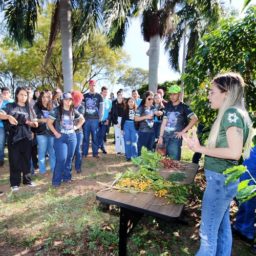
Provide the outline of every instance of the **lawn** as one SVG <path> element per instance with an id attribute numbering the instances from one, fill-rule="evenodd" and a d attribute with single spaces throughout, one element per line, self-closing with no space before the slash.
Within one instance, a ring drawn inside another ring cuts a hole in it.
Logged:
<path id="1" fill-rule="evenodd" d="M 0 199 L 0 255 L 52 255 L 118 255 L 119 208 L 112 206 L 107 210 L 97 202 L 95 196 L 98 191 L 104 188 L 99 182 L 105 183 L 113 181 L 117 173 L 125 170 L 131 163 L 125 161 L 124 157 L 115 154 L 111 138 L 108 144 L 108 155 L 100 154 L 99 160 L 89 156 L 83 160 L 83 170 L 81 174 L 74 174 L 72 183 L 63 185 L 57 189 L 53 189 L 50 184 L 51 177 L 36 175 L 33 180 L 38 185 L 34 188 L 22 187 L 19 192 L 12 193 L 9 188 L 8 181 L 8 165 L 0 169 L 0 188 L 6 192 Z M 134 230 L 128 242 L 128 255 L 148 255 L 165 256 L 169 255 L 176 256 L 194 255 L 199 245 L 198 230 L 200 218 L 200 207 L 202 192 L 205 185 L 202 169 L 196 176 L 194 192 L 185 208 L 183 218 L 189 223 L 186 225 L 174 222 L 170 223 L 147 216 L 143 217 Z M 250 256 L 250 246 L 235 238 L 233 248 L 233 256 Z M 182 158 L 187 161 L 191 161 L 191 154 L 188 150 L 184 150 Z M 233 204 L 231 211 L 232 218 L 237 208 Z"/>

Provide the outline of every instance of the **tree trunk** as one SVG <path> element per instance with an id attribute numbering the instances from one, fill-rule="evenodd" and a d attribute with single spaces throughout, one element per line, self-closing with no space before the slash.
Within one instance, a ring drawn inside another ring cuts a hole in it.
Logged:
<path id="1" fill-rule="evenodd" d="M 158 84 L 158 71 L 159 61 L 160 43 L 160 35 L 156 35 L 150 38 L 150 47 L 148 52 L 149 58 L 149 90 L 154 92 L 154 94 L 157 90 Z"/>
<path id="2" fill-rule="evenodd" d="M 60 27 L 61 31 L 62 51 L 62 67 L 64 83 L 64 92 L 66 92 L 71 91 L 73 84 L 73 66 L 72 45 L 72 37 L 71 16 L 71 7 L 70 0 L 60 0 Z"/>

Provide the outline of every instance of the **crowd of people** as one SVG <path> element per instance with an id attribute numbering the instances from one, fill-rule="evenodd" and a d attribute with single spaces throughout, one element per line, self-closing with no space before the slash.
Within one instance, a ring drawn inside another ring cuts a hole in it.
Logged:
<path id="1" fill-rule="evenodd" d="M 90 79 L 88 92 L 84 94 L 78 91 L 62 93 L 59 88 L 52 92 L 48 90 L 32 92 L 31 88 L 18 87 L 13 101 L 10 96 L 9 88 L 2 88 L 1 92 L 0 131 L 0 166 L 4 166 L 4 147 L 7 140 L 10 174 L 10 183 L 12 191 L 18 191 L 21 183 L 28 186 L 34 186 L 31 177 L 37 167 L 42 175 L 47 173 L 46 161 L 48 157 L 50 170 L 52 174 L 52 186 L 59 187 L 63 182 L 68 183 L 72 181 L 72 164 L 77 173 L 82 172 L 82 163 L 86 158 L 91 144 L 93 157 L 99 158 L 99 151 L 107 155 L 106 138 L 110 126 L 114 125 L 115 143 L 115 150 L 117 155 L 124 154 L 127 161 L 140 155 L 142 147 L 152 150 L 163 149 L 166 155 L 175 160 L 180 160 L 183 139 L 192 151 L 199 155 L 205 154 L 205 170 L 207 185 L 202 204 L 202 222 L 200 230 L 201 244 L 197 256 L 212 255 L 231 255 L 231 248 L 232 240 L 229 216 L 229 204 L 236 194 L 238 182 L 225 185 L 225 176 L 221 173 L 227 168 L 237 164 L 242 154 L 243 149 L 248 153 L 251 140 L 251 121 L 244 105 L 244 82 L 241 76 L 235 73 L 229 73 L 216 76 L 213 80 L 208 97 L 212 108 L 219 112 L 210 132 L 207 146 L 201 146 L 198 138 L 188 136 L 188 131 L 196 125 L 198 121 L 196 114 L 185 104 L 181 100 L 181 87 L 177 85 L 170 86 L 167 90 L 168 100 L 164 99 L 165 90 L 159 88 L 156 93 L 147 90 L 141 98 L 137 90 L 133 90 L 129 98 L 124 98 L 122 90 L 117 91 L 117 98 L 108 98 L 108 88 L 103 86 L 100 93 L 95 92 L 96 81 Z M 245 229 L 245 224 L 239 224 L 242 218 L 239 214 L 235 229 L 238 233 L 241 226 Z M 250 240 L 255 235 L 255 229 L 250 225 Z M 253 204 L 249 204 L 250 210 L 254 207 L 255 214 L 255 200 Z M 255 171 L 256 166 L 247 164 Z"/>
<path id="2" fill-rule="evenodd" d="M 0 132 L 1 142 L 0 147 L 0 165 L 4 165 L 4 147 L 7 142 L 10 171 L 10 183 L 12 191 L 17 191 L 22 183 L 29 186 L 34 186 L 31 177 L 38 168 L 40 175 L 48 174 L 46 160 L 49 159 L 49 167 L 52 174 L 52 185 L 57 188 L 63 182 L 72 182 L 72 165 L 74 161 L 74 171 L 78 173 L 82 172 L 82 163 L 88 155 L 89 146 L 91 143 L 93 157 L 99 158 L 99 151 L 107 155 L 107 149 L 105 143 L 107 134 L 111 125 L 114 125 L 115 143 L 115 153 L 125 155 L 127 161 L 140 155 L 143 146 L 150 150 L 154 150 L 159 146 L 165 147 L 167 155 L 173 159 L 180 160 L 181 154 L 182 135 L 194 126 L 197 122 L 197 117 L 187 105 L 180 101 L 181 88 L 177 84 L 168 88 L 169 101 L 164 100 L 164 90 L 159 88 L 157 94 L 147 90 L 141 98 L 137 90 L 133 90 L 129 98 L 124 98 L 122 89 L 118 91 L 115 99 L 108 98 L 108 88 L 103 86 L 100 93 L 96 92 L 96 80 L 89 80 L 88 92 L 83 95 L 80 91 L 67 92 L 63 93 L 58 87 L 55 91 L 46 90 L 40 91 L 27 87 L 17 87 L 13 101 L 8 88 L 3 88 L 1 93 Z"/>

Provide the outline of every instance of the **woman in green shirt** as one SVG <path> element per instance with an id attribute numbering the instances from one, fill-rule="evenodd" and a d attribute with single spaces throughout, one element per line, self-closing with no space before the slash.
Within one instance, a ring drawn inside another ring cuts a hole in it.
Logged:
<path id="1" fill-rule="evenodd" d="M 244 82 L 242 77 L 236 73 L 225 73 L 217 76 L 213 79 L 208 97 L 212 109 L 218 110 L 218 114 L 210 133 L 207 146 L 201 146 L 196 137 L 191 138 L 186 134 L 182 137 L 186 141 L 190 149 L 199 153 L 205 154 L 205 174 L 207 182 L 207 186 L 203 197 L 202 206 L 202 212 L 200 232 L 201 241 L 200 248 L 195 256 L 230 256 L 232 247 L 232 236 L 229 215 L 229 211 L 230 203 L 236 194 L 237 190 L 238 181 L 225 186 L 225 178 L 223 171 L 232 166 L 237 165 L 242 153 L 244 147 L 244 156 L 249 156 L 249 149 L 251 138 L 249 132 L 251 125 L 251 121 L 243 103 L 244 99 Z"/>

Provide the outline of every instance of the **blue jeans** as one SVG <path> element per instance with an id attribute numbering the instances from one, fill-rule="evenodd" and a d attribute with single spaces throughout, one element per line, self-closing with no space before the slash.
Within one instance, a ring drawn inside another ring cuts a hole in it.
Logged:
<path id="1" fill-rule="evenodd" d="M 83 132 L 81 131 L 79 132 L 77 132 L 76 135 L 77 139 L 77 143 L 75 151 L 75 156 L 74 154 L 75 160 L 75 169 L 77 172 L 81 172 L 82 156 L 82 148 L 83 136 Z"/>
<path id="2" fill-rule="evenodd" d="M 4 152 L 6 136 L 5 135 L 5 131 L 4 127 L 0 127 L 0 161 L 4 161 Z"/>
<path id="3" fill-rule="evenodd" d="M 170 136 L 164 136 L 164 143 L 166 147 L 166 152 L 167 156 L 174 160 L 180 160 L 181 158 L 181 153 L 182 139 L 175 138 L 174 136 L 168 137 Z"/>
<path id="4" fill-rule="evenodd" d="M 125 121 L 124 126 L 124 136 L 125 150 L 125 154 L 127 159 L 131 159 L 133 157 L 137 157 L 138 155 L 137 143 L 138 141 L 138 135 L 134 125 L 134 121 Z"/>
<path id="5" fill-rule="evenodd" d="M 104 139 L 106 136 L 107 131 L 109 126 L 104 124 L 100 124 L 102 125 L 99 125 L 98 136 L 98 148 L 103 149 L 101 150 L 105 150 Z"/>
<path id="6" fill-rule="evenodd" d="M 61 134 L 61 135 L 60 139 L 54 138 L 54 146 L 56 158 L 56 163 L 52 179 L 52 182 L 53 186 L 59 186 L 61 183 L 61 181 L 66 182 L 71 180 L 72 176 L 72 160 L 74 155 L 77 142 L 76 134 L 75 133 L 72 133 L 68 134 Z"/>
<path id="7" fill-rule="evenodd" d="M 204 193 L 202 204 L 202 213 L 201 220 L 200 235 L 201 239 L 200 248 L 196 255 L 197 256 L 230 256 L 232 247 L 232 237 L 229 213 L 230 204 L 237 191 L 238 181 L 225 186 L 225 176 L 222 174 L 214 172 L 209 170 L 205 170 L 206 179 L 207 183 L 206 189 Z"/>
<path id="8" fill-rule="evenodd" d="M 38 159 L 39 171 L 42 175 L 43 174 L 46 172 L 46 163 L 45 165 L 46 157 L 45 158 L 47 152 L 48 153 L 50 166 L 52 172 L 54 171 L 56 159 L 55 154 L 54 148 L 53 146 L 54 142 L 54 138 L 53 136 L 45 135 L 37 135 L 36 137 L 37 141 L 38 155 Z"/>
<path id="9" fill-rule="evenodd" d="M 93 156 L 97 156 L 98 154 L 98 142 L 97 138 L 99 126 L 99 120 L 95 119 L 88 119 L 90 120 L 86 120 L 84 125 L 83 126 L 84 137 L 83 144 L 83 155 L 86 156 L 88 155 L 89 145 L 90 133 L 92 136 L 92 146 Z"/>
<path id="10" fill-rule="evenodd" d="M 154 137 L 154 131 L 152 132 L 143 132 L 139 131 L 138 134 L 138 153 L 139 157 L 141 154 L 141 150 L 143 146 L 147 148 L 149 150 L 153 150 L 154 142 L 155 138 Z"/>
<path id="11" fill-rule="evenodd" d="M 160 134 L 161 122 L 157 121 L 155 121 L 154 124 L 153 128 L 154 128 L 155 139 L 158 139 Z"/>

